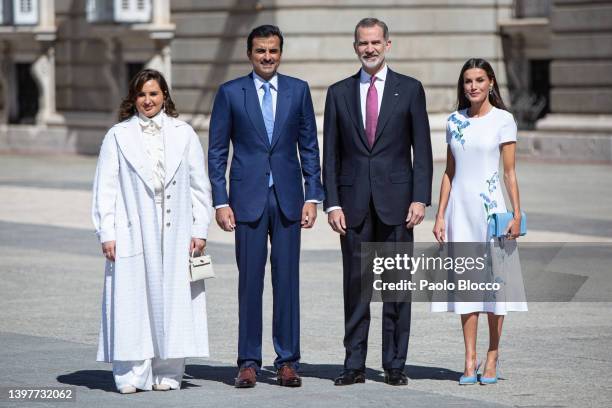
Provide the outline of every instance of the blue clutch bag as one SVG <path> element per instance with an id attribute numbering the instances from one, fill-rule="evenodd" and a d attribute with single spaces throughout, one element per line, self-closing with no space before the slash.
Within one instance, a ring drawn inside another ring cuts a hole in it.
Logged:
<path id="1" fill-rule="evenodd" d="M 488 225 L 488 233 L 490 237 L 498 237 L 496 238 L 506 237 L 505 232 L 511 220 L 513 220 L 514 215 L 513 212 L 506 212 L 504 213 L 494 213 Z M 522 210 L 521 212 L 520 236 L 526 235 L 527 231 L 527 216 Z"/>

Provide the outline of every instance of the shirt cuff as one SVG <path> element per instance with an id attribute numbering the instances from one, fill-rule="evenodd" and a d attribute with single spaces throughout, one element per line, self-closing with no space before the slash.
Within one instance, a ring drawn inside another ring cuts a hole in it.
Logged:
<path id="1" fill-rule="evenodd" d="M 218 209 L 226 207 L 229 207 L 229 204 L 221 204 L 216 206 L 213 208 Z"/>
<path id="2" fill-rule="evenodd" d="M 115 231 L 113 230 L 101 230 L 97 232 L 97 233 L 100 243 L 104 244 L 103 243 L 116 240 Z"/>
<path id="3" fill-rule="evenodd" d="M 207 239 L 208 225 L 204 225 L 201 224 L 197 225 L 192 225 L 191 232 L 191 236 L 195 238 L 198 238 L 206 240 Z"/>
<path id="4" fill-rule="evenodd" d="M 322 201 L 314 199 L 308 199 L 310 200 L 306 200 L 305 202 L 318 204 L 322 203 Z"/>
<path id="5" fill-rule="evenodd" d="M 342 207 L 338 206 L 333 206 L 331 207 L 327 207 L 329 208 L 325 209 L 325 213 L 330 213 L 332 211 L 340 209 L 341 211 Z"/>
<path id="6" fill-rule="evenodd" d="M 413 203 L 415 203 L 423 205 L 425 207 L 427 207 L 425 203 L 417 201 L 413 201 Z"/>

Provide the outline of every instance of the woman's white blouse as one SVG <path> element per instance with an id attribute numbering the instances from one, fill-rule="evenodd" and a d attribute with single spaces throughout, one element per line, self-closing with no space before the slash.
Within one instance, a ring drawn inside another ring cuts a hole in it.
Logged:
<path id="1" fill-rule="evenodd" d="M 163 194 L 165 178 L 165 160 L 164 143 L 162 131 L 163 123 L 165 116 L 164 112 L 160 112 L 156 116 L 149 118 L 139 113 L 138 115 L 144 147 L 151 164 L 153 173 L 153 178 L 155 194 L 155 201 L 160 204 L 163 199 Z"/>

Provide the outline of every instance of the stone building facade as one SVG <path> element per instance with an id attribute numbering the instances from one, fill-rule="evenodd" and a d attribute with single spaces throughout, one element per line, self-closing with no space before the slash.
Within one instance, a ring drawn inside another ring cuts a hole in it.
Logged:
<path id="1" fill-rule="evenodd" d="M 548 6 L 540 9 L 540 14 L 501 25 L 501 31 L 513 45 L 514 51 L 507 54 L 506 61 L 513 61 L 512 55 L 519 55 L 518 61 L 549 61 L 549 113 L 535 123 L 535 132 L 525 132 L 520 149 L 521 153 L 530 156 L 557 159 L 571 159 L 586 161 L 612 162 L 612 0 L 553 0 L 539 3 Z M 529 73 L 529 69 L 524 67 L 523 72 Z"/>
<path id="2" fill-rule="evenodd" d="M 171 82 L 172 92 L 182 117 L 192 123 L 206 143 L 209 113 L 218 84 L 250 71 L 246 55 L 246 36 L 253 26 L 268 23 L 279 25 L 286 38 L 280 71 L 309 81 L 320 128 L 327 86 L 357 71 L 359 65 L 352 48 L 354 23 L 370 15 L 385 20 L 390 27 L 392 46 L 388 61 L 393 70 L 421 79 L 426 89 L 435 155 L 444 158 L 443 124 L 448 113 L 455 108 L 457 75 L 465 59 L 476 56 L 488 59 L 496 71 L 503 93 L 512 105 L 523 128 L 528 129 L 518 145 L 522 153 L 544 157 L 572 157 L 574 146 L 587 142 L 577 159 L 612 160 L 610 115 L 612 108 L 612 45 L 611 25 L 612 5 L 610 1 L 547 0 L 143 0 L 0 0 L 0 150 L 57 151 L 95 154 L 106 129 L 115 122 L 119 102 L 126 91 L 128 78 L 144 66 L 161 70 Z M 24 21 L 17 11 L 25 6 L 38 12 Z"/>

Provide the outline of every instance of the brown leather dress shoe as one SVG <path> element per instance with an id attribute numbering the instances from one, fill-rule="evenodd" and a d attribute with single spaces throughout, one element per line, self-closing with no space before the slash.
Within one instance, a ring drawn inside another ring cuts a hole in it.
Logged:
<path id="1" fill-rule="evenodd" d="M 277 372 L 277 383 L 282 386 L 289 387 L 300 387 L 302 383 L 300 377 L 292 366 L 288 364 L 285 364 L 279 368 Z"/>
<path id="2" fill-rule="evenodd" d="M 253 388 L 256 384 L 256 376 L 257 378 L 256 370 L 252 367 L 246 367 L 239 370 L 238 376 L 235 380 L 235 388 Z"/>

